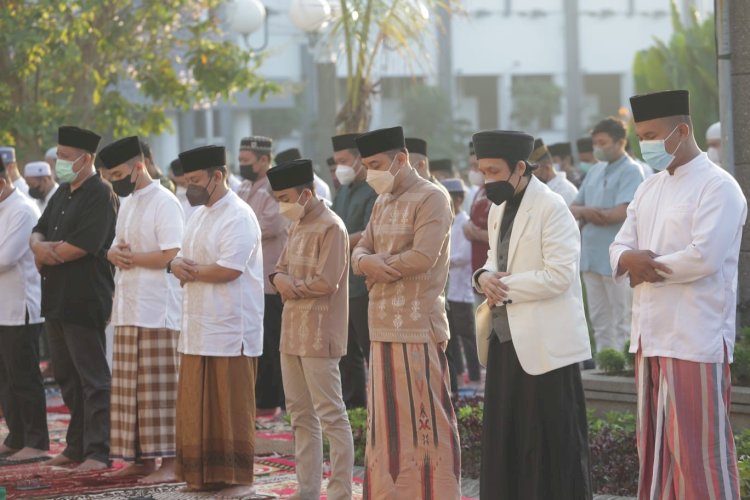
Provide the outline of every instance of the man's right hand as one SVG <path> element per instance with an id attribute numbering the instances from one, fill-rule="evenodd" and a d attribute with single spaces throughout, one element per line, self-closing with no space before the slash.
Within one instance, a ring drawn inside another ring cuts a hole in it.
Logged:
<path id="1" fill-rule="evenodd" d="M 361 271 L 366 277 L 368 282 L 373 283 L 391 283 L 397 281 L 402 277 L 400 272 L 386 263 L 384 254 L 374 254 L 362 257 L 359 261 L 359 267 Z"/>
<path id="2" fill-rule="evenodd" d="M 655 260 L 659 256 L 653 252 L 648 250 L 629 250 L 622 253 L 618 265 L 618 274 L 622 274 L 627 271 L 630 275 L 630 286 L 634 287 L 644 282 L 655 283 L 665 281 L 663 274 L 671 274 L 672 272 L 669 267 Z"/>
<path id="3" fill-rule="evenodd" d="M 40 241 L 33 244 L 31 247 L 38 269 L 45 265 L 51 266 L 64 263 L 64 260 L 56 253 L 55 248 L 62 243 L 61 241 L 55 242 L 48 242 Z"/>

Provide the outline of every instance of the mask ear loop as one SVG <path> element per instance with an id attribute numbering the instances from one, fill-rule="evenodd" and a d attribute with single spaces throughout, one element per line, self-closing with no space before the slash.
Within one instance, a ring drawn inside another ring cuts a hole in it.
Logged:
<path id="1" fill-rule="evenodd" d="M 664 140 L 664 151 L 673 156 L 677 151 L 682 144 L 683 144 L 683 140 L 681 139 L 678 145 L 674 150 L 674 151 L 670 153 L 666 151 L 666 142 L 674 133 L 679 127 L 679 125 L 677 125 Z"/>

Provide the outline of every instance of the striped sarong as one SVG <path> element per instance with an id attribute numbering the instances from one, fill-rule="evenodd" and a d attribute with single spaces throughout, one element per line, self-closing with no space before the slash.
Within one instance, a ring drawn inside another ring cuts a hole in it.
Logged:
<path id="1" fill-rule="evenodd" d="M 175 412 L 179 357 L 177 351 L 179 332 L 167 329 L 153 329 L 130 326 L 115 326 L 113 358 L 111 405 L 111 458 L 132 461 L 151 458 L 175 456 Z"/>
<path id="2" fill-rule="evenodd" d="M 372 341 L 370 355 L 370 383 L 368 391 L 368 428 L 365 463 L 364 499 L 452 500 L 460 498 L 460 449 L 456 419 L 449 393 L 449 376 L 446 356 L 435 343 L 389 343 Z"/>
<path id="3" fill-rule="evenodd" d="M 636 356 L 636 377 L 638 397 L 637 442 L 640 465 L 639 500 L 734 500 L 740 498 L 737 459 L 729 416 L 731 384 L 729 363 L 700 363 L 664 357 L 642 357 L 640 349 Z"/>

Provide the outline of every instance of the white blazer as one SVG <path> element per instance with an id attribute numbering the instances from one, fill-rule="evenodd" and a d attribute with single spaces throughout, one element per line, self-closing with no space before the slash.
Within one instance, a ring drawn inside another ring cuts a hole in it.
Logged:
<path id="1" fill-rule="evenodd" d="M 494 307 L 506 307 L 512 340 L 521 366 L 529 375 L 537 375 L 591 358 L 590 344 L 584 310 L 579 270 L 581 244 L 578 226 L 564 200 L 536 178 L 532 176 L 514 221 L 509 246 L 508 271 L 511 275 L 501 279 L 509 287 L 507 304 Z M 486 367 L 489 341 L 492 334 L 492 313 L 486 299 L 478 308 L 476 314 L 477 347 L 480 361 Z M 499 233 L 505 205 L 492 205 L 489 215 L 488 224 L 490 248 L 484 270 L 494 272 L 498 271 L 496 253 Z M 474 284 L 481 269 L 474 274 Z"/>

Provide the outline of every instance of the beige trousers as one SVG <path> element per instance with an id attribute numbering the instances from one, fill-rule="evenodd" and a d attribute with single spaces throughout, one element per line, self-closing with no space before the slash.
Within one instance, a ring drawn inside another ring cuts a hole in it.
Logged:
<path id="1" fill-rule="evenodd" d="M 318 500 L 320 496 L 323 460 L 321 427 L 330 443 L 331 475 L 327 490 L 327 499 L 332 500 L 352 499 L 352 472 L 354 457 L 352 433 L 342 395 L 339 367 L 340 358 L 302 357 L 281 353 L 282 376 L 287 410 L 291 417 L 295 440 L 296 470 L 299 488 L 296 498 L 300 500 Z"/>

